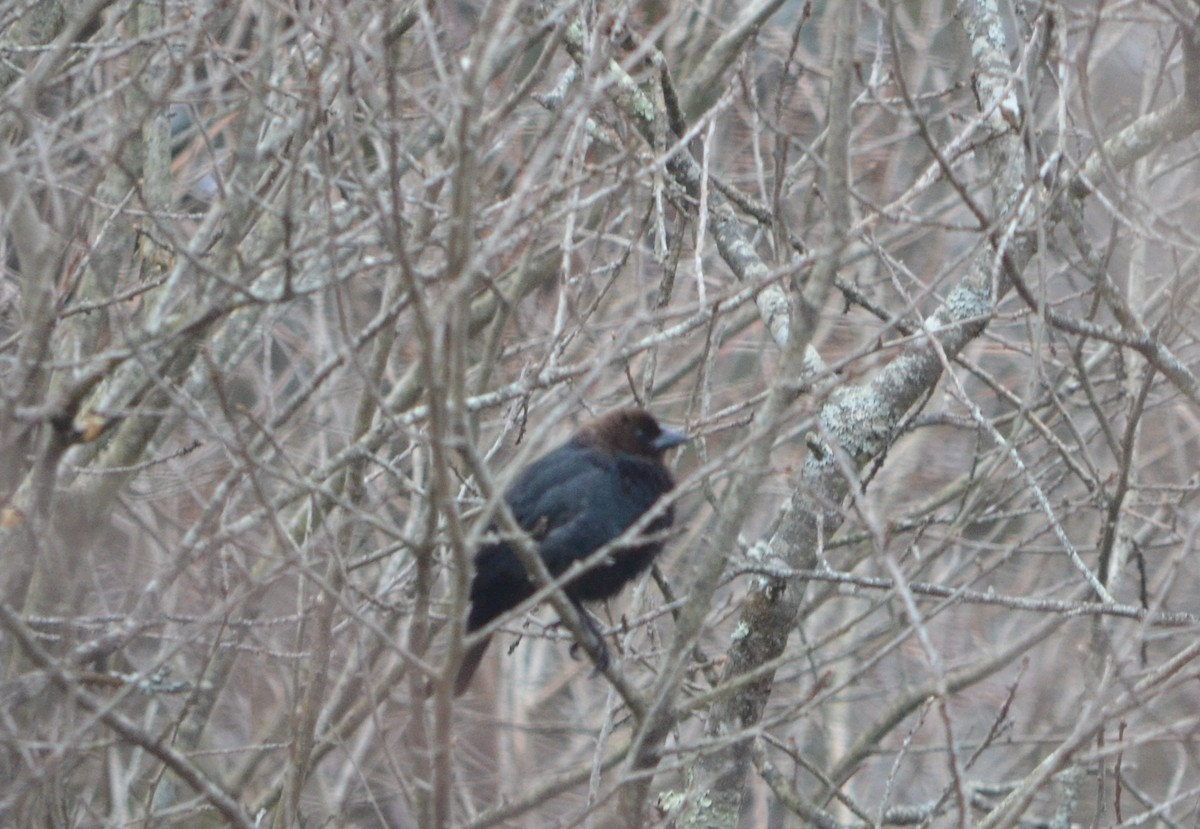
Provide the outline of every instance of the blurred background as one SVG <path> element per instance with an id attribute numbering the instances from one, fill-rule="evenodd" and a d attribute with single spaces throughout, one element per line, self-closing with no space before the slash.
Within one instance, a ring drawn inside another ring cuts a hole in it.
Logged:
<path id="1" fill-rule="evenodd" d="M 15 826 L 534 827 L 661 825 L 748 827 L 1194 825 L 1200 800 L 1197 512 L 1200 37 L 1194 3 L 696 2 L 50 2 L 0 4 L 0 824 Z M 676 529 L 656 570 L 596 612 L 634 701 L 570 655 L 571 635 L 546 605 L 507 621 L 467 696 L 448 694 L 472 553 L 486 529 L 486 493 L 597 413 L 634 403 L 695 439 L 668 459 L 677 478 Z"/>

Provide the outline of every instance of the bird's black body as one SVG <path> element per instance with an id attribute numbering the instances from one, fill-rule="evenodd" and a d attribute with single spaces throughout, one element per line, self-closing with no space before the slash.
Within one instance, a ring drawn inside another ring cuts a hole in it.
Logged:
<path id="1" fill-rule="evenodd" d="M 550 574 L 556 577 L 622 534 L 673 487 L 673 479 L 663 462 L 663 452 L 687 440 L 681 433 L 663 428 L 646 412 L 636 409 L 620 409 L 592 422 L 572 438 L 522 470 L 504 495 L 516 523 L 531 536 Z M 476 631 L 531 596 L 536 587 L 507 541 L 485 544 L 475 555 L 475 576 L 471 586 L 467 632 Z M 606 599 L 618 593 L 625 584 L 646 570 L 663 546 L 660 539 L 615 549 L 601 562 L 570 581 L 563 590 L 575 604 Z M 466 653 L 456 683 L 456 694 L 465 690 L 488 644 L 486 638 Z M 659 537 L 673 522 L 673 510 L 667 505 L 650 523 L 645 534 Z"/>

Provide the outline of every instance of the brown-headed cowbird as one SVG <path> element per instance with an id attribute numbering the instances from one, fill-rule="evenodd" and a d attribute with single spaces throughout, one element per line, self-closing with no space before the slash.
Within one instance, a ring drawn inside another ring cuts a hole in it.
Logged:
<path id="1" fill-rule="evenodd" d="M 661 426 L 650 414 L 638 408 L 617 409 L 587 424 L 568 441 L 521 470 L 504 496 L 517 524 L 530 535 L 551 576 L 557 577 L 622 534 L 674 486 L 672 476 L 662 460 L 665 451 L 689 439 L 681 432 Z M 476 631 L 533 595 L 537 587 L 507 541 L 484 544 L 474 555 L 475 574 L 471 587 L 467 633 Z M 606 558 L 564 585 L 565 594 L 580 610 L 583 618 L 595 626 L 580 603 L 607 599 L 648 568 L 662 547 L 661 533 L 672 525 L 674 511 L 668 505 L 648 524 L 645 534 L 653 540 L 615 549 Z M 479 665 L 490 637 L 475 644 L 465 655 L 455 682 L 455 694 L 463 693 Z M 592 656 L 601 665 L 606 660 L 602 639 L 597 635 L 600 651 Z"/>

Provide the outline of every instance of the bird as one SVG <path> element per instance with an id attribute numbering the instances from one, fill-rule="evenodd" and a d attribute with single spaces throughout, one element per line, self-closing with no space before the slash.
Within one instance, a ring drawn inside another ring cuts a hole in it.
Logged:
<path id="1" fill-rule="evenodd" d="M 631 407 L 615 409 L 585 424 L 570 439 L 521 469 L 503 496 L 517 524 L 528 534 L 549 573 L 556 578 L 622 534 L 674 487 L 674 480 L 664 461 L 665 452 L 690 440 L 683 432 L 662 425 L 644 409 Z M 595 622 L 583 607 L 583 603 L 607 600 L 647 569 L 663 547 L 663 533 L 673 524 L 673 506 L 663 506 L 644 530 L 647 540 L 616 548 L 600 563 L 568 581 L 562 589 L 595 634 L 593 659 L 601 670 L 607 663 L 607 652 Z M 475 632 L 532 596 L 538 587 L 507 541 L 502 539 L 485 542 L 475 553 L 465 632 Z M 473 644 L 464 655 L 453 686 L 456 697 L 465 692 L 490 642 L 490 635 Z"/>

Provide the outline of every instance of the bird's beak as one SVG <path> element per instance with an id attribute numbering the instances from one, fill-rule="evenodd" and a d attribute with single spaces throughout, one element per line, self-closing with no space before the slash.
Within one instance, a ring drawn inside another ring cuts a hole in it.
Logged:
<path id="1" fill-rule="evenodd" d="M 656 451 L 661 452 L 689 441 L 689 437 L 680 431 L 666 427 L 662 427 L 660 433 L 654 439 L 652 446 Z"/>

